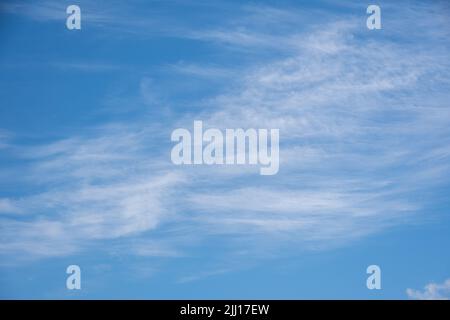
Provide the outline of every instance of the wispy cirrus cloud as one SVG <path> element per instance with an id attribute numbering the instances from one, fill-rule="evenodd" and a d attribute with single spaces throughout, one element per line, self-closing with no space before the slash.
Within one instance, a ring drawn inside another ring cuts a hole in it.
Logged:
<path id="1" fill-rule="evenodd" d="M 192 194 L 193 207 L 209 213 L 203 218 L 222 232 L 231 226 L 242 226 L 241 232 L 248 232 L 250 226 L 266 230 L 298 230 L 298 239 L 347 238 L 365 233 L 353 232 L 359 228 L 369 234 L 374 228 L 394 225 L 397 218 L 403 222 L 422 205 L 410 200 L 412 192 L 447 181 L 442 174 L 450 169 L 447 164 L 437 158 L 422 161 L 424 155 L 445 154 L 448 149 L 443 141 L 448 134 L 448 105 L 446 96 L 436 96 L 431 103 L 425 92 L 433 91 L 433 83 L 446 84 L 440 79 L 450 66 L 439 52 L 425 52 L 411 44 L 403 46 L 386 39 L 378 40 L 360 36 L 364 31 L 356 21 L 340 21 L 322 26 L 313 32 L 289 34 L 294 39 L 301 39 L 293 54 L 288 47 L 289 57 L 249 69 L 238 82 L 237 88 L 204 103 L 217 106 L 216 112 L 206 111 L 202 116 L 213 127 L 264 127 L 281 128 L 282 140 L 282 168 L 277 179 L 273 179 L 271 189 L 245 183 L 247 187 L 226 186 L 211 194 Z M 232 45 L 256 47 L 281 43 L 272 39 L 275 35 L 253 35 L 258 40 L 236 37 L 233 30 L 215 34 L 215 40 L 230 46 L 228 39 L 239 40 Z M 445 44 L 439 36 L 429 40 L 445 51 Z M 333 221 L 335 228 L 327 228 L 327 221 Z M 433 21 L 434 11 L 426 20 Z"/>
<path id="2" fill-rule="evenodd" d="M 209 31 L 189 30 L 185 36 L 221 49 L 246 50 L 257 58 L 262 47 L 278 52 L 269 58 L 252 61 L 228 73 L 227 67 L 181 63 L 173 67 L 177 73 L 209 77 L 223 76 L 232 81 L 218 95 L 195 101 L 200 111 L 174 111 L 171 118 L 152 120 L 144 117 L 142 121 L 115 126 L 36 147 L 18 147 L 15 152 L 29 161 L 24 184 L 38 184 L 43 192 L 4 199 L 3 203 L 29 213 L 27 221 L 9 217 L 2 220 L 2 252 L 8 254 L 60 255 L 83 250 L 85 244 L 100 240 L 133 237 L 143 237 L 131 251 L 138 255 L 161 256 L 178 256 L 176 237 L 196 238 L 192 245 L 204 243 L 211 237 L 244 237 L 251 240 L 239 243 L 240 248 L 260 244 L 258 240 L 268 235 L 275 235 L 272 239 L 326 248 L 372 234 L 386 228 L 418 219 L 417 212 L 425 205 L 426 199 L 415 199 L 414 194 L 447 181 L 449 150 L 448 146 L 450 110 L 447 91 L 435 88 L 448 85 L 450 67 L 446 54 L 449 50 L 435 24 L 436 37 L 427 28 L 428 44 L 437 49 L 430 52 L 403 38 L 392 41 L 388 36 L 368 35 L 360 21 L 353 19 L 314 24 L 305 29 L 289 10 L 246 8 L 242 14 Z M 190 128 L 195 119 L 202 119 L 207 126 L 222 128 L 279 128 L 281 135 L 281 168 L 279 174 L 266 180 L 255 175 L 250 167 L 228 168 L 207 167 L 179 168 L 169 164 L 170 130 L 181 126 Z M 137 90 L 144 100 L 154 102 L 153 88 L 144 76 Z M 423 17 L 432 26 L 441 12 L 436 8 Z M 265 16 L 280 27 L 270 33 Z M 152 231 L 168 230 L 165 234 L 152 235 Z M 151 241 L 153 236 L 162 238 L 163 242 Z M 406 25 L 408 17 L 401 15 L 401 21 Z"/>
<path id="3" fill-rule="evenodd" d="M 15 151 L 24 159 L 31 161 L 31 166 L 23 169 L 29 173 L 22 183 L 37 185 L 41 191 L 32 195 L 13 199 L 2 199 L 2 211 L 9 213 L 20 210 L 26 218 L 17 220 L 10 216 L 3 218 L 1 225 L 3 242 L 0 251 L 4 254 L 14 253 L 25 258 L 30 254 L 38 256 L 67 255 L 79 250 L 90 240 L 111 239 L 132 235 L 156 228 L 169 212 L 167 204 L 171 188 L 183 179 L 181 175 L 165 171 L 156 160 L 150 163 L 139 150 L 144 147 L 140 134 L 121 131 L 116 127 L 101 129 L 98 137 L 80 138 L 72 138 L 38 147 L 24 148 L 17 147 Z"/>

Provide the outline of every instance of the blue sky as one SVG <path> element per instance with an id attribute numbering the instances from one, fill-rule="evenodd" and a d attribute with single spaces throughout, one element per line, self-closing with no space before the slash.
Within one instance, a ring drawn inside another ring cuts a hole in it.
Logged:
<path id="1" fill-rule="evenodd" d="M 316 1 L 76 1 L 4 1 L 0 7 L 0 298 L 157 298 L 375 299 L 440 298 L 449 296 L 450 279 L 450 199 L 450 77 L 450 6 L 444 1 Z M 280 171 L 275 176 L 261 176 L 253 166 L 175 166 L 170 162 L 171 132 L 178 127 L 191 128 L 195 119 L 212 128 L 280 128 Z M 82 271 L 82 290 L 66 290 L 66 266 L 78 264 Z M 372 264 L 381 266 L 382 290 L 366 289 L 366 267 Z M 382 30 L 368 30 L 366 8 L 370 3 L 381 6 Z M 73 4 L 81 7 L 81 30 L 66 29 L 66 6 Z"/>

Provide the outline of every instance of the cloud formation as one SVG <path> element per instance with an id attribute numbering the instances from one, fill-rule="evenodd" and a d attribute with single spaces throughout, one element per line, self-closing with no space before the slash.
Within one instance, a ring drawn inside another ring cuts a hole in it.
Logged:
<path id="1" fill-rule="evenodd" d="M 150 119 L 144 116 L 141 121 L 106 125 L 60 140 L 37 146 L 9 145 L 5 148 L 27 164 L 19 171 L 27 173 L 18 182 L 41 191 L 2 198 L 0 202 L 1 220 L 1 254 L 25 256 L 53 256 L 69 254 L 83 250 L 96 241 L 143 237 L 133 252 L 139 255 L 177 256 L 180 251 L 170 245 L 180 236 L 196 238 L 196 243 L 205 243 L 210 237 L 247 238 L 238 246 L 259 245 L 264 238 L 327 248 L 420 218 L 417 213 L 427 200 L 413 196 L 447 181 L 449 171 L 450 101 L 448 92 L 441 89 L 449 85 L 448 47 L 443 39 L 440 25 L 434 23 L 442 14 L 437 6 L 423 14 L 421 24 L 427 24 L 427 43 L 419 44 L 389 33 L 385 37 L 368 35 L 363 23 L 355 18 L 312 24 L 306 29 L 290 10 L 246 7 L 241 14 L 207 31 L 193 29 L 181 35 L 192 41 L 202 41 L 231 55 L 244 52 L 255 59 L 230 73 L 226 66 L 203 66 L 181 63 L 168 69 L 194 77 L 223 77 L 231 80 L 217 95 L 192 102 L 199 108 L 193 111 L 177 110 L 175 101 L 170 118 Z M 198 118 L 208 126 L 219 128 L 279 128 L 281 137 L 280 170 L 278 175 L 268 178 L 259 177 L 250 166 L 177 168 L 169 163 L 170 131 L 178 127 L 188 127 Z M 147 77 L 143 76 L 137 90 L 143 101 L 158 105 Z M 168 231 L 152 242 L 155 231 Z M 398 13 L 401 21 L 406 25 L 409 18 Z M 270 57 L 261 57 L 261 51 L 271 51 Z M 416 37 L 424 36 L 418 29 Z"/>
<path id="2" fill-rule="evenodd" d="M 441 284 L 434 283 L 430 283 L 425 286 L 423 291 L 411 289 L 409 287 L 406 291 L 409 298 L 419 300 L 446 300 L 450 299 L 450 279 L 448 279 Z"/>

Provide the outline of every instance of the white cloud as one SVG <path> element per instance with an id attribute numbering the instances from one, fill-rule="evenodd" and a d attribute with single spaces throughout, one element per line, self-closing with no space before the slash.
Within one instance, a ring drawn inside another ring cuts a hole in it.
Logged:
<path id="1" fill-rule="evenodd" d="M 217 190 L 199 191 L 188 196 L 193 208 L 201 214 L 195 219 L 206 223 L 208 232 L 243 234 L 290 231 L 291 240 L 306 241 L 317 241 L 329 246 L 331 238 L 347 241 L 399 223 L 406 223 L 416 218 L 415 214 L 424 203 L 411 198 L 414 193 L 444 182 L 449 172 L 446 138 L 450 133 L 448 97 L 436 95 L 431 101 L 427 93 L 434 90 L 432 83 L 439 82 L 443 74 L 450 69 L 449 63 L 439 52 L 422 50 L 413 44 L 399 44 L 386 39 L 378 40 L 360 36 L 364 30 L 354 19 L 315 28 L 305 34 L 296 30 L 281 39 L 273 34 L 258 34 L 241 27 L 208 35 L 227 46 L 233 41 L 232 45 L 256 47 L 277 45 L 289 56 L 246 69 L 231 90 L 206 102 L 206 106 L 214 106 L 200 115 L 208 126 L 223 128 L 281 128 L 281 172 L 268 182 L 252 177 L 248 167 L 234 180 L 216 186 Z M 439 36 L 429 39 L 431 45 L 439 47 L 443 44 Z M 286 39 L 298 39 L 298 45 L 284 46 Z M 246 30 L 248 37 L 234 37 L 239 30 Z M 425 18 L 431 21 L 435 11 Z M 220 174 L 212 169 L 207 174 Z"/>
<path id="2" fill-rule="evenodd" d="M 0 211 L 19 211 L 29 217 L 25 220 L 15 221 L 11 216 L 1 220 L 2 240 L 0 252 L 42 256 L 66 254 L 78 251 L 89 241 L 103 239 L 111 239 L 138 234 L 155 228 L 163 221 L 170 218 L 169 200 L 172 195 L 171 190 L 183 180 L 180 174 L 163 170 L 157 159 L 148 158 L 141 149 L 145 147 L 142 133 L 126 132 L 115 127 L 103 129 L 94 137 L 76 137 L 40 147 L 26 148 L 15 148 L 24 158 L 34 161 L 23 183 L 36 186 L 43 191 L 16 200 L 4 199 L 0 202 Z"/>
<path id="3" fill-rule="evenodd" d="M 247 241 L 238 244 L 243 251 L 248 244 L 261 245 L 260 239 L 271 234 L 294 243 L 313 243 L 327 248 L 417 218 L 413 215 L 424 203 L 415 193 L 437 185 L 448 178 L 450 116 L 448 93 L 434 90 L 436 83 L 448 83 L 449 62 L 440 36 L 427 38 L 428 44 L 441 50 L 426 50 L 408 41 L 398 44 L 386 38 L 362 36 L 361 24 L 353 19 L 318 25 L 305 30 L 300 26 L 270 30 L 250 7 L 250 19 L 238 16 L 229 26 L 195 34 L 196 38 L 227 47 L 252 49 L 250 54 L 269 48 L 279 52 L 268 60 L 256 61 L 241 68 L 232 83 L 214 98 L 198 102 L 203 111 L 176 115 L 167 122 L 150 121 L 98 129 L 39 147 L 16 148 L 15 152 L 32 162 L 21 182 L 40 187 L 40 193 L 6 200 L 32 216 L 26 221 L 4 220 L 1 251 L 43 255 L 56 255 L 79 251 L 94 240 L 147 236 L 150 231 L 171 230 L 159 236 L 165 240 L 186 234 L 201 242 L 211 236 L 246 237 Z M 211 167 L 176 168 L 169 164 L 170 128 L 192 126 L 193 119 L 202 119 L 206 125 L 221 128 L 281 128 L 281 165 L 279 175 L 266 179 L 259 177 L 248 167 L 225 168 Z M 179 253 L 176 246 L 143 241 L 131 251 L 138 255 L 175 255 Z M 178 71 L 202 76 L 227 75 L 219 67 L 180 65 Z M 147 102 L 154 101 L 154 83 L 143 77 L 139 91 Z M 292 15 L 288 11 L 264 11 L 279 24 Z M 300 19 L 287 19 L 289 26 L 295 25 Z M 430 12 L 427 20 L 434 20 L 436 13 Z"/>
<path id="4" fill-rule="evenodd" d="M 409 298 L 419 300 L 446 300 L 450 299 L 450 279 L 448 279 L 441 284 L 434 283 L 430 283 L 425 286 L 423 291 L 411 289 L 407 288 L 406 292 Z"/>
<path id="5" fill-rule="evenodd" d="M 20 213 L 21 210 L 17 206 L 14 202 L 9 199 L 5 198 L 0 198 L 0 214 L 3 213 Z"/>

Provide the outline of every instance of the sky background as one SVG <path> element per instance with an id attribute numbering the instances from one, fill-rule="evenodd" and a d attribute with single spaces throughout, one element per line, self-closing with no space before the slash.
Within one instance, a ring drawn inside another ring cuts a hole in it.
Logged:
<path id="1" fill-rule="evenodd" d="M 447 1 L 194 1 L 5 1 L 0 6 L 0 298 L 26 298 L 251 299 L 410 299 L 450 297 L 450 134 L 450 6 Z M 277 175 L 261 176 L 256 166 L 175 166 L 170 161 L 171 131 L 180 127 L 192 130 L 193 120 L 202 120 L 206 128 L 280 128 L 280 169 Z M 66 290 L 66 266 L 80 265 L 82 290 Z M 366 289 L 366 267 L 373 264 L 380 265 L 382 290 Z M 381 6 L 382 30 L 368 30 L 366 9 L 371 3 Z M 81 30 L 66 29 L 66 8 L 73 3 L 81 7 Z"/>

